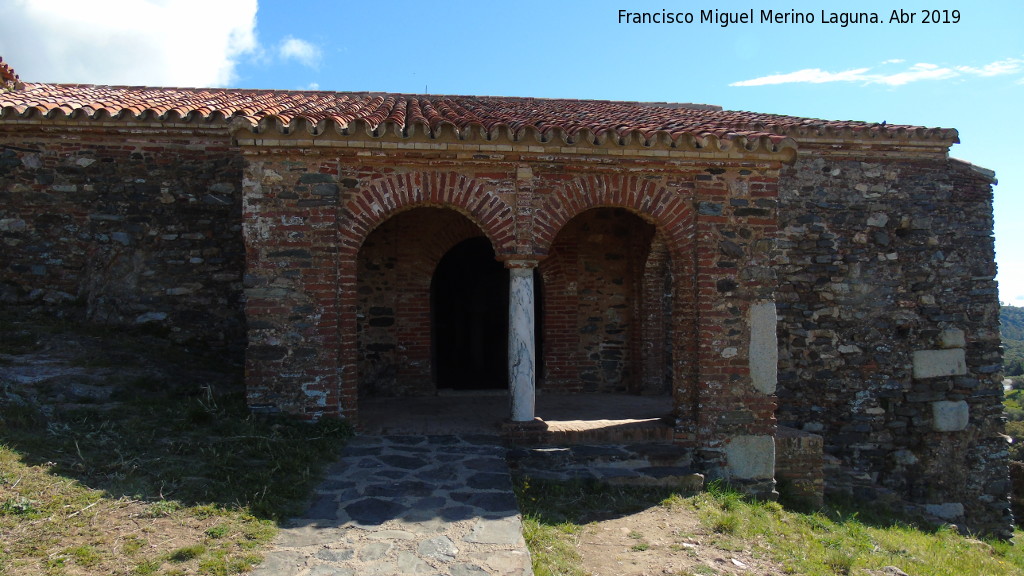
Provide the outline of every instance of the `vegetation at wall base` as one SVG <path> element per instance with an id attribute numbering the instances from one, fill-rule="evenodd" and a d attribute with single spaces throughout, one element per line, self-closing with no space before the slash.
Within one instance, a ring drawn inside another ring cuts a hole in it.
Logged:
<path id="1" fill-rule="evenodd" d="M 1024 461 L 1024 308 L 1002 305 L 1000 311 L 1000 327 L 1004 356 L 1003 360 L 1004 374 L 1010 382 L 1010 388 L 1005 391 L 1003 403 L 1007 420 L 1006 433 L 1012 440 L 1009 447 L 1010 460 Z"/>
<path id="2" fill-rule="evenodd" d="M 77 574 L 114 575 L 198 574 L 216 576 L 245 572 L 262 560 L 259 550 L 277 532 L 276 521 L 301 509 L 324 465 L 334 460 L 350 429 L 342 423 L 328 419 L 314 425 L 287 419 L 258 418 L 249 414 L 241 396 L 168 398 L 159 394 L 141 394 L 112 405 L 80 406 L 64 411 L 38 406 L 7 384 L 0 394 L 0 533 L 4 534 L 0 556 L 0 576 Z"/>
<path id="3" fill-rule="evenodd" d="M 1018 532 L 1012 541 L 985 541 L 961 535 L 950 526 L 928 527 L 892 515 L 889 511 L 832 500 L 822 510 L 802 511 L 779 503 L 750 500 L 720 484 L 713 484 L 705 491 L 694 494 L 678 494 L 662 488 L 615 487 L 588 482 L 562 483 L 519 479 L 516 491 L 524 517 L 524 530 L 538 576 L 576 576 L 586 574 L 577 546 L 588 530 L 596 530 L 602 521 L 660 508 L 671 513 L 660 517 L 664 523 L 695 516 L 699 519 L 699 529 L 664 526 L 658 538 L 646 539 L 646 534 L 630 531 L 625 541 L 641 543 L 623 545 L 620 555 L 661 553 L 666 560 L 662 564 L 670 574 L 712 574 L 733 573 L 700 561 L 696 550 L 716 549 L 726 559 L 740 551 L 771 564 L 771 574 L 792 574 L 816 576 L 883 574 L 886 566 L 894 566 L 913 576 L 985 576 L 1014 575 L 1024 573 L 1024 534 Z"/>

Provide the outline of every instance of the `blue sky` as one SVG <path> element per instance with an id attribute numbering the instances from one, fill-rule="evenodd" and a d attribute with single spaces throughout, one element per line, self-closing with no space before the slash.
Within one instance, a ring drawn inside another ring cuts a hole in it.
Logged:
<path id="1" fill-rule="evenodd" d="M 996 171 L 996 239 L 1001 301 L 1024 307 L 1024 164 L 1019 151 L 1024 95 L 1024 2 L 1016 0 L 981 2 L 826 2 L 730 0 L 601 1 L 431 2 L 394 0 L 390 2 L 216 0 L 0 0 L 0 55 L 29 81 L 492 95 L 708 103 L 736 109 L 843 120 L 847 119 L 958 128 L 962 142 L 952 148 L 951 155 Z M 619 22 L 619 11 L 694 14 L 692 24 L 631 24 Z M 823 15 L 841 11 L 878 13 L 882 24 L 822 24 Z M 744 13 L 754 9 L 754 23 L 700 23 L 701 10 Z M 814 23 L 760 23 L 760 10 L 813 15 Z M 924 7 L 937 9 L 940 20 L 960 18 L 958 23 L 922 23 Z M 893 11 L 914 14 L 914 23 L 888 22 Z"/>

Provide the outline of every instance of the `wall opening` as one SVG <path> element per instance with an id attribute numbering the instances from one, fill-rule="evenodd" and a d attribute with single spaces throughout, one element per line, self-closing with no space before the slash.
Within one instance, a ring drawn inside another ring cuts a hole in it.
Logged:
<path id="1" fill-rule="evenodd" d="M 432 335 L 431 287 L 435 272 L 444 255 L 465 240 L 475 238 L 487 245 L 483 232 L 475 223 L 454 210 L 436 207 L 417 207 L 392 216 L 368 235 L 359 252 L 356 283 L 356 323 L 358 390 L 359 398 L 420 396 L 436 394 L 436 374 Z M 502 268 L 491 254 L 489 263 L 493 267 Z"/>
<path id="2" fill-rule="evenodd" d="M 468 390 L 503 389 L 508 387 L 507 349 L 509 273 L 502 263 L 496 260 L 494 250 L 485 236 L 463 240 L 446 253 L 437 266 L 431 286 L 432 342 L 436 384 L 439 389 Z"/>
<path id="3" fill-rule="evenodd" d="M 672 387 L 672 317 L 674 290 L 669 252 L 656 227 L 626 209 L 603 207 L 585 211 L 568 222 L 556 236 L 548 257 L 541 264 L 545 292 L 543 389 L 557 392 L 583 392 L 667 395 Z"/>

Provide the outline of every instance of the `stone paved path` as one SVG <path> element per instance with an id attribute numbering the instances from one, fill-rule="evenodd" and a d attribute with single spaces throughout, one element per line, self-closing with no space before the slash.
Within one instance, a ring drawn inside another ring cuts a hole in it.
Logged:
<path id="1" fill-rule="evenodd" d="M 331 467 L 309 510 L 301 517 L 289 522 L 275 541 L 263 564 L 253 571 L 251 576 L 361 576 L 365 575 L 514 576 L 533 576 L 529 556 L 522 535 L 522 525 L 505 457 L 506 451 L 493 436 L 377 436 L 355 438 L 346 448 L 340 461 Z"/>

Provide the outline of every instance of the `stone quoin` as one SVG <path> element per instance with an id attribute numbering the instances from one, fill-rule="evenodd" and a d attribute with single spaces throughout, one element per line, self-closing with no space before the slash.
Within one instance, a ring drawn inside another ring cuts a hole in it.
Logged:
<path id="1" fill-rule="evenodd" d="M 6 305 L 29 305 L 110 325 L 155 325 L 177 341 L 244 361 L 248 400 L 253 410 L 358 420 L 360 398 L 393 397 L 405 402 L 446 389 L 506 389 L 512 423 L 533 421 L 535 393 L 665 394 L 673 399 L 674 442 L 706 476 L 728 479 L 752 494 L 771 496 L 779 479 L 871 499 L 909 503 L 973 530 L 1005 535 L 1011 526 L 1007 446 L 1003 434 L 1000 343 L 992 229 L 992 172 L 949 157 L 956 130 L 728 111 L 705 105 L 460 96 L 68 85 L 25 82 L 0 63 L 0 297 Z M 824 465 L 824 479 L 806 471 Z"/>

